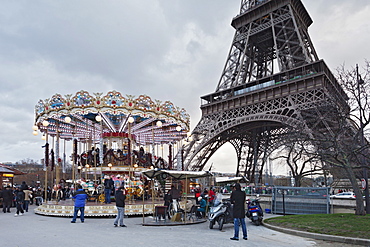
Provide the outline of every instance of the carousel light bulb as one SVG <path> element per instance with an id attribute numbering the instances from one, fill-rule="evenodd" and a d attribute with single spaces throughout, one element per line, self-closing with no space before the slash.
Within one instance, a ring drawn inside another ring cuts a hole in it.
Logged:
<path id="1" fill-rule="evenodd" d="M 85 167 L 88 168 L 89 168 L 89 164 L 86 164 Z"/>
<path id="2" fill-rule="evenodd" d="M 97 122 L 101 122 L 102 121 L 102 117 L 100 115 L 96 115 L 95 119 Z"/>
<path id="3" fill-rule="evenodd" d="M 139 166 L 136 164 L 134 164 L 134 168 L 137 168 Z"/>
<path id="4" fill-rule="evenodd" d="M 187 137 L 190 137 L 191 136 L 191 132 L 187 132 Z"/>
<path id="5" fill-rule="evenodd" d="M 109 162 L 108 167 L 112 167 L 112 164 L 110 163 Z"/>
<path id="6" fill-rule="evenodd" d="M 49 126 L 49 122 L 46 120 L 45 119 L 42 123 L 44 127 L 45 127 Z"/>
<path id="7" fill-rule="evenodd" d="M 159 121 L 159 119 L 156 123 L 157 128 L 158 127 L 162 127 L 162 121 Z"/>
<path id="8" fill-rule="evenodd" d="M 128 119 L 129 124 L 130 123 L 133 123 L 135 120 L 131 115 Z"/>
<path id="9" fill-rule="evenodd" d="M 70 123 L 71 122 L 71 118 L 68 116 L 66 116 L 64 120 L 65 120 L 66 123 Z"/>
<path id="10" fill-rule="evenodd" d="M 35 130 L 32 132 L 34 136 L 37 136 L 38 134 L 37 130 Z"/>
<path id="11" fill-rule="evenodd" d="M 191 136 L 189 136 L 188 139 L 189 142 L 193 141 L 193 137 Z"/>
<path id="12" fill-rule="evenodd" d="M 31 128 L 35 131 L 39 130 L 38 129 L 38 126 L 35 125 Z"/>
<path id="13" fill-rule="evenodd" d="M 176 128 L 176 131 L 180 132 L 182 130 L 181 126 L 178 125 Z"/>
<path id="14" fill-rule="evenodd" d="M 41 138 L 42 140 L 46 140 L 46 135 L 44 133 Z"/>

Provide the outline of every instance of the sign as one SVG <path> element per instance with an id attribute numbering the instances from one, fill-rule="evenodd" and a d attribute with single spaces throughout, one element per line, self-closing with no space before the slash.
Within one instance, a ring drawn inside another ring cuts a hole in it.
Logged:
<path id="1" fill-rule="evenodd" d="M 366 183 L 365 179 L 361 179 L 361 181 L 362 189 L 365 190 L 366 188 Z"/>

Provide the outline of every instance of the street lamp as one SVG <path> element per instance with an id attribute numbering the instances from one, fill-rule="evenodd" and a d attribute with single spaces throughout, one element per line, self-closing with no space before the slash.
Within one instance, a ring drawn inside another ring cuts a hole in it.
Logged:
<path id="1" fill-rule="evenodd" d="M 364 158 L 363 149 L 365 144 L 364 133 L 364 128 L 362 107 L 361 100 L 361 94 L 360 85 L 364 84 L 364 82 L 359 73 L 358 68 L 358 64 L 356 64 L 356 75 L 358 96 L 358 100 L 360 116 L 360 135 L 361 155 L 361 164 L 363 167 L 363 175 L 365 183 L 365 190 L 364 188 L 365 196 L 365 206 L 366 214 L 370 214 L 370 201 L 369 197 L 368 178 L 368 172 L 367 167 L 366 167 Z"/>

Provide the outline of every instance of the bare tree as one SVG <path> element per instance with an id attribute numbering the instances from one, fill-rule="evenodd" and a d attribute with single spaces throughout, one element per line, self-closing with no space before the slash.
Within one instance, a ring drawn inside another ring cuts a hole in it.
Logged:
<path id="1" fill-rule="evenodd" d="M 358 185 L 359 180 L 363 175 L 363 171 L 367 172 L 369 157 L 369 145 L 365 138 L 370 123 L 369 84 L 366 79 L 369 77 L 369 62 L 366 62 L 364 75 L 359 74 L 357 68 L 352 68 L 348 70 L 343 66 L 337 69 L 337 75 L 338 81 L 347 93 L 348 97 L 349 112 L 343 112 L 340 110 L 328 112 L 326 117 L 335 119 L 335 123 L 331 128 L 330 134 L 323 132 L 315 137 L 316 145 L 323 160 L 333 168 L 336 168 L 344 172 L 345 176 L 350 180 L 353 190 L 356 195 L 356 215 L 365 215 L 366 213 L 363 202 L 361 190 Z"/>
<path id="2" fill-rule="evenodd" d="M 292 177 L 294 178 L 294 182 L 296 187 L 301 187 L 301 182 L 304 177 L 315 175 L 323 175 L 322 163 L 318 154 L 313 146 L 309 140 L 296 139 L 285 145 L 283 150 L 276 156 L 272 159 L 284 159 L 291 172 Z"/>

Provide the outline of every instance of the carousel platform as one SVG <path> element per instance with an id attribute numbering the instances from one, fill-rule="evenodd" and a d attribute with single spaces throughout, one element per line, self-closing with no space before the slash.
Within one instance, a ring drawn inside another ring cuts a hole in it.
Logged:
<path id="1" fill-rule="evenodd" d="M 73 217 L 74 207 L 74 203 L 72 199 L 68 199 L 64 201 L 51 201 L 45 202 L 34 210 L 36 214 L 48 216 L 67 217 Z M 163 201 L 159 200 L 155 200 L 153 201 L 149 200 L 145 201 L 137 200 L 135 201 L 126 202 L 125 209 L 125 215 L 132 216 L 153 215 L 155 210 L 155 206 L 163 206 Z M 117 211 L 114 201 L 110 204 L 106 204 L 97 202 L 87 202 L 85 208 L 85 217 L 114 217 L 117 215 Z M 181 201 L 180 204 L 181 208 L 185 207 L 185 202 Z"/>

